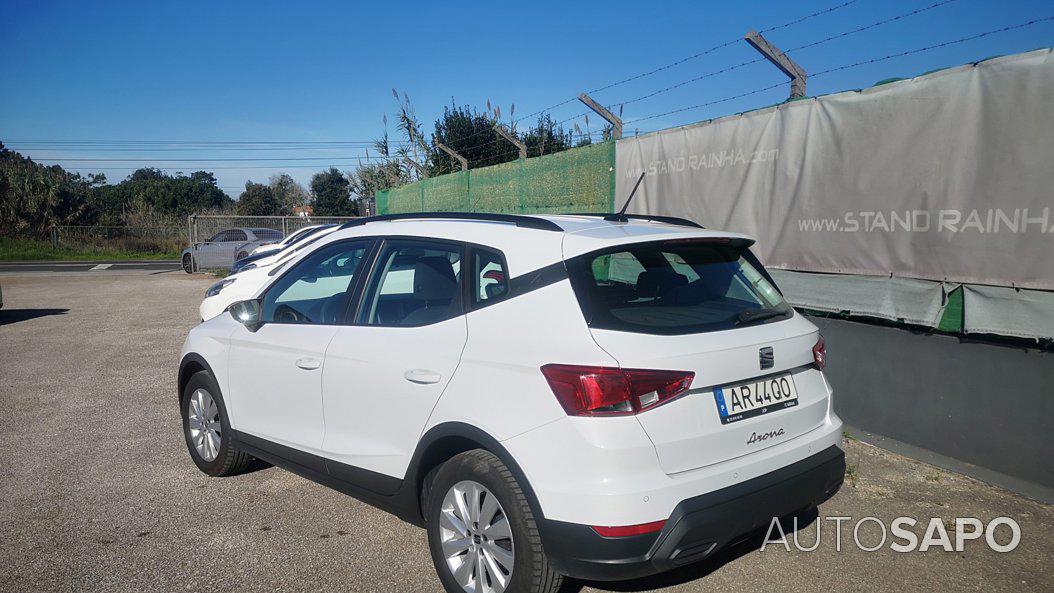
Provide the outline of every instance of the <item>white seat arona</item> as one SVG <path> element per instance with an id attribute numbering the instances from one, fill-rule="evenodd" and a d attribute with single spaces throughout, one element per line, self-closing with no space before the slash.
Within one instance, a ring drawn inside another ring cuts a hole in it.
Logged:
<path id="1" fill-rule="evenodd" d="M 446 591 L 554 591 L 564 576 L 618 581 L 660 572 L 698 560 L 783 516 L 814 507 L 834 494 L 842 483 L 841 422 L 831 409 L 831 390 L 822 372 L 826 353 L 816 327 L 784 303 L 777 288 L 748 249 L 754 240 L 740 234 L 708 230 L 681 219 L 583 215 L 533 216 L 446 214 L 378 216 L 349 223 L 271 270 L 255 295 L 191 330 L 183 349 L 177 388 L 190 457 L 202 471 L 215 476 L 237 474 L 253 456 L 377 505 L 427 529 L 431 555 Z"/>

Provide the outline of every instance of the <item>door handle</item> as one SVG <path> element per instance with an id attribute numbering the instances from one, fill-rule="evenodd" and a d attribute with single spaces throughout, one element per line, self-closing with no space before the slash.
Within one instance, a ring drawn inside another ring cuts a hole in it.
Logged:
<path id="1" fill-rule="evenodd" d="M 295 364 L 300 368 L 306 370 L 313 370 L 318 369 L 321 365 L 321 361 L 315 358 L 305 357 L 297 360 Z"/>
<path id="2" fill-rule="evenodd" d="M 411 382 L 419 384 L 431 384 L 438 383 L 441 379 L 441 375 L 433 371 L 422 369 L 412 369 L 407 371 L 403 374 L 405 379 Z"/>

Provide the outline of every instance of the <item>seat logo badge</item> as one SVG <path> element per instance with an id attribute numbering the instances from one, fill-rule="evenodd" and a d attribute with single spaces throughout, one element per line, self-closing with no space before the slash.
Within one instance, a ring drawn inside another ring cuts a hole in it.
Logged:
<path id="1" fill-rule="evenodd" d="M 764 347 L 760 349 L 759 354 L 760 367 L 762 370 L 772 368 L 774 365 L 774 353 L 772 347 Z"/>

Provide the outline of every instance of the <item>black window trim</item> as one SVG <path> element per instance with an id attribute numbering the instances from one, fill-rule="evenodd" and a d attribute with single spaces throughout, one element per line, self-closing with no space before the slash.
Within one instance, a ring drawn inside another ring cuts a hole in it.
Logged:
<path id="1" fill-rule="evenodd" d="M 264 324 L 287 325 L 294 325 L 336 327 L 346 325 L 350 305 L 361 297 L 362 284 L 367 268 L 372 265 L 372 260 L 376 255 L 377 247 L 380 242 L 374 236 L 360 236 L 343 239 L 321 246 L 319 250 L 347 243 L 365 243 L 365 251 L 360 269 L 353 278 L 345 293 L 342 313 L 335 324 L 321 323 L 304 323 L 273 321 L 265 321 Z M 272 280 L 258 298 L 262 304 L 266 296 L 283 278 L 297 270 L 304 261 L 315 253 L 317 249 L 309 253 Z"/>
<path id="2" fill-rule="evenodd" d="M 478 310 L 505 301 L 512 295 L 511 282 L 506 256 L 502 250 L 484 245 L 472 243 L 467 243 L 467 261 L 472 268 L 471 281 L 465 283 L 464 295 L 466 306 L 466 313 Z M 476 252 L 485 251 L 496 255 L 500 258 L 500 262 L 505 274 L 505 283 L 506 289 L 504 293 L 495 298 L 479 300 L 479 278 L 476 277 L 475 264 L 474 260 Z"/>
<path id="3" fill-rule="evenodd" d="M 354 296 L 354 308 L 349 306 L 346 311 L 343 325 L 357 327 L 386 328 L 403 328 L 426 327 L 465 315 L 469 311 L 464 298 L 466 282 L 465 263 L 469 251 L 467 242 L 423 236 L 407 235 L 384 235 L 372 237 L 377 241 L 369 263 L 368 274 L 363 274 L 363 282 L 359 290 Z M 365 303 L 365 297 L 374 277 L 377 273 L 381 255 L 390 244 L 399 244 L 402 243 L 429 243 L 448 248 L 455 247 L 459 249 L 462 257 L 458 291 L 459 311 L 456 315 L 426 324 L 413 326 L 403 326 L 381 325 L 359 322 Z"/>

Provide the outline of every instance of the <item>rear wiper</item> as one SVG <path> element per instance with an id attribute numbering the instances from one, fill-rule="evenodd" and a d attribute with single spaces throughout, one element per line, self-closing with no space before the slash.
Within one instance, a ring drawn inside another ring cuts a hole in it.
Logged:
<path id="1" fill-rule="evenodd" d="M 784 311 L 773 309 L 746 309 L 737 314 L 736 319 L 736 325 L 747 323 L 751 323 L 784 315 Z"/>

